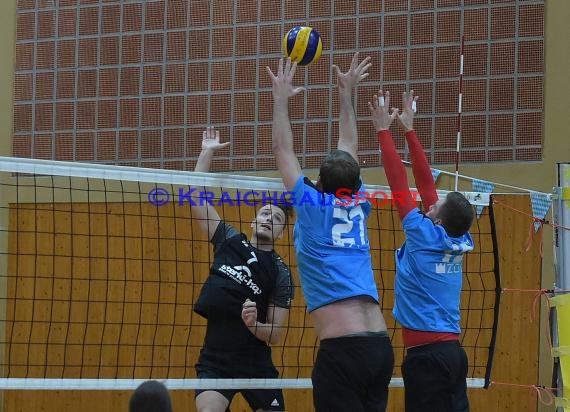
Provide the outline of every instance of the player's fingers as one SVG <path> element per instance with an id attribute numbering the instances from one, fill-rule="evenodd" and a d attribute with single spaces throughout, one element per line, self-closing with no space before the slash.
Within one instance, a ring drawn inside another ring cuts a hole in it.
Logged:
<path id="1" fill-rule="evenodd" d="M 340 70 L 338 66 L 333 64 L 332 67 L 332 68 L 336 75 L 337 73 L 337 76 L 340 72 Z"/>
<path id="2" fill-rule="evenodd" d="M 412 106 L 412 101 L 409 97 L 409 93 L 406 93 L 406 97 L 403 100 L 403 110 L 410 110 Z"/>
<path id="3" fill-rule="evenodd" d="M 293 78 L 297 68 L 297 62 L 293 62 L 290 68 L 289 77 L 292 78 Z"/>
<path id="4" fill-rule="evenodd" d="M 358 65 L 359 52 L 356 52 L 353 56 L 351 63 L 351 68 L 356 68 Z"/>
<path id="5" fill-rule="evenodd" d="M 269 67 L 270 66 L 266 66 L 266 71 L 272 80 L 273 79 L 275 78 L 275 76 L 272 71 Z"/>
<path id="6" fill-rule="evenodd" d="M 293 90 L 294 95 L 295 95 L 306 90 L 305 87 L 298 87 Z"/>
<path id="7" fill-rule="evenodd" d="M 359 66 L 359 71 L 361 73 L 362 73 L 366 72 L 372 65 L 372 63 L 367 63 L 362 67 L 361 68 L 363 62 L 364 63 L 368 60 L 366 60 L 361 63 L 361 65 Z M 367 59 L 369 60 L 370 58 Z"/>
<path id="8" fill-rule="evenodd" d="M 389 108 L 390 106 L 390 93 L 389 91 L 385 91 L 384 94 L 384 105 Z"/>
<path id="9" fill-rule="evenodd" d="M 358 68 L 361 70 L 366 69 L 368 68 L 364 66 L 368 66 L 368 67 L 372 64 L 370 63 L 371 59 L 371 56 L 367 56 L 367 57 L 363 59 L 363 60 L 358 66 Z"/>
<path id="10" fill-rule="evenodd" d="M 289 74 L 291 69 L 291 59 L 289 58 L 287 58 L 284 69 L 283 73 L 286 78 Z"/>
<path id="11" fill-rule="evenodd" d="M 414 109 L 417 105 L 417 102 L 419 98 L 418 96 L 414 96 L 413 100 L 412 101 L 412 106 Z"/>

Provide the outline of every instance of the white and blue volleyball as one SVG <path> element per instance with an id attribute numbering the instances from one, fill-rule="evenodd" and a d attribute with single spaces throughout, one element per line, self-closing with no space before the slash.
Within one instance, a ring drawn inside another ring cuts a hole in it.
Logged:
<path id="1" fill-rule="evenodd" d="M 319 58 L 322 52 L 322 43 L 320 35 L 317 31 L 310 27 L 302 26 L 296 26 L 287 32 L 283 39 L 282 47 L 284 55 L 300 66 L 306 66 L 316 62 Z"/>

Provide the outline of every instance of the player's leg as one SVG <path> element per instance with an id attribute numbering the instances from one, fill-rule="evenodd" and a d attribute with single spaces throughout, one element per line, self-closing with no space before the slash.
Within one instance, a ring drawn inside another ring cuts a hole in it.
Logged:
<path id="1" fill-rule="evenodd" d="M 252 409 L 257 412 L 264 412 L 275 411 L 282 412 L 286 410 L 282 389 L 267 389 L 265 390 L 242 390 L 241 393 Z"/>
<path id="2" fill-rule="evenodd" d="M 417 412 L 434 409 L 443 412 L 450 411 L 451 402 L 449 398 L 448 380 L 434 361 L 429 354 L 422 351 L 416 351 L 420 348 L 413 348 L 408 350 L 404 359 L 402 366 L 402 373 L 405 389 L 405 412 Z"/>
<path id="3" fill-rule="evenodd" d="M 345 410 L 362 410 L 368 412 L 384 412 L 387 408 L 389 384 L 393 373 L 394 357 L 392 345 L 386 332 L 366 332 L 336 339 L 336 359 L 342 367 L 342 374 L 345 382 L 341 382 L 342 400 L 332 400 L 337 404 L 342 404 L 346 398 L 344 406 Z M 335 387 L 335 391 L 340 390 Z"/>
<path id="4" fill-rule="evenodd" d="M 366 380 L 363 375 L 355 372 L 355 361 L 354 357 L 357 350 L 346 348 L 355 339 L 341 337 L 321 340 L 312 374 L 313 394 L 313 400 L 316 412 L 364 412 L 363 400 L 366 384 Z"/>
<path id="5" fill-rule="evenodd" d="M 467 355 L 462 347 L 458 345 L 457 352 L 457 361 L 458 365 L 457 370 L 458 371 L 455 382 L 454 393 L 454 412 L 469 412 L 469 403 L 467 395 L 467 386 L 466 381 L 468 370 L 468 360 Z"/>
<path id="6" fill-rule="evenodd" d="M 286 410 L 283 393 L 281 389 L 249 390 L 241 390 L 240 392 L 253 411 L 259 412 L 270 411 L 277 411 L 282 412 Z M 270 352 L 266 351 L 263 356 L 257 355 L 255 364 L 251 363 L 247 364 L 241 363 L 238 376 L 245 376 L 256 379 L 277 379 L 279 374 L 273 363 Z"/>
<path id="7" fill-rule="evenodd" d="M 388 395 L 388 387 L 393 374 L 394 360 L 394 354 L 391 342 L 386 334 L 385 336 L 370 338 L 367 346 L 359 353 L 362 353 L 363 370 L 367 370 L 370 377 L 369 383 L 367 389 L 365 408 L 365 412 L 383 412 L 387 409 Z"/>
<path id="8" fill-rule="evenodd" d="M 198 412 L 229 412 L 229 406 L 231 399 L 226 398 L 227 394 L 225 395 L 220 392 L 210 390 L 198 392 L 197 390 L 195 401 L 196 401 L 196 408 Z"/>
<path id="9" fill-rule="evenodd" d="M 198 412 L 230 412 L 229 407 L 230 404 L 237 391 L 233 390 L 195 390 L 195 396 L 196 408 Z M 200 379 L 222 379 L 229 377 L 212 367 L 208 367 L 205 363 L 197 364 L 197 377 Z"/>
<path id="10" fill-rule="evenodd" d="M 409 349 L 402 365 L 402 372 L 405 388 L 405 412 L 416 412 L 430 410 L 435 410 L 443 412 L 468 412 L 468 405 L 464 405 L 467 409 L 456 409 L 456 396 L 455 392 L 463 370 L 461 366 L 465 358 L 461 357 L 460 345 L 456 342 L 442 342 Z M 466 395 L 462 403 L 467 400 Z"/>

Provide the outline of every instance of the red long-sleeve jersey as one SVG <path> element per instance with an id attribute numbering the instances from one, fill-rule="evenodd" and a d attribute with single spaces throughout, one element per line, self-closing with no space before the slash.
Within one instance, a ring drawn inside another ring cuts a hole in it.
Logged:
<path id="1" fill-rule="evenodd" d="M 392 192 L 401 198 L 395 202 L 401 220 L 416 206 L 414 198 L 410 192 L 405 168 L 396 150 L 391 134 L 389 130 L 381 130 L 377 136 L 383 156 L 384 167 L 388 182 Z M 437 202 L 438 198 L 434 181 L 428 161 L 414 130 L 406 132 L 406 138 L 410 152 L 412 161 L 412 170 L 416 184 L 418 190 L 422 201 L 424 211 Z"/>

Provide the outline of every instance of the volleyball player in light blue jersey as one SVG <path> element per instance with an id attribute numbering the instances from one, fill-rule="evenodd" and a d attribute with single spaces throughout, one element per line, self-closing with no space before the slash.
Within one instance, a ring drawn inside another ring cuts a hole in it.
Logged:
<path id="1" fill-rule="evenodd" d="M 380 91 L 369 104 L 381 149 L 385 172 L 392 192 L 406 195 L 396 204 L 406 238 L 404 244 L 395 252 L 396 267 L 394 317 L 402 326 L 402 334 L 406 352 L 402 367 L 402 372 L 405 388 L 405 412 L 437 411 L 442 412 L 469 412 L 469 405 L 466 389 L 466 380 L 468 365 L 467 356 L 459 341 L 460 325 L 460 299 L 463 276 L 462 262 L 464 253 L 471 251 L 475 245 L 469 231 L 474 218 L 474 212 L 470 202 L 459 192 L 450 192 L 445 198 L 439 199 L 427 158 L 413 128 L 415 98 L 412 91 L 403 94 L 403 113 L 394 108 L 390 114 L 390 94 Z M 392 122 L 396 117 L 404 130 L 412 161 L 412 170 L 424 211 L 419 210 L 409 189 L 406 171 L 398 154 L 389 129 Z"/>
<path id="2" fill-rule="evenodd" d="M 378 292 L 373 273 L 366 223 L 371 210 L 370 201 L 354 201 L 347 205 L 345 199 L 341 202 L 334 194 L 324 193 L 307 178 L 301 175 L 292 190 L 296 198 L 305 199 L 296 205 L 297 218 L 294 229 L 294 241 L 304 296 L 309 312 L 344 299 L 366 296 L 375 302 L 379 300 Z M 337 150 L 331 155 L 338 158 L 344 156 L 344 161 L 358 166 L 356 161 L 347 159 L 349 155 L 339 154 Z"/>
<path id="3" fill-rule="evenodd" d="M 304 90 L 291 85 L 297 64 L 281 60 L 276 75 L 267 68 L 272 80 L 274 101 L 272 141 L 277 164 L 286 189 L 294 193 L 297 216 L 294 232 L 294 241 L 302 288 L 313 323 L 320 340 L 320 344 L 312 375 L 314 405 L 317 412 L 385 412 L 388 395 L 388 386 L 393 372 L 394 356 L 378 301 L 378 294 L 372 269 L 366 224 L 371 204 L 335 199 L 334 195 L 340 190 L 354 195 L 361 187 L 360 170 L 357 159 L 358 138 L 351 91 L 360 81 L 368 76 L 369 57 L 359 62 L 357 52 L 353 58 L 350 69 L 344 74 L 334 65 L 338 81 L 340 110 L 338 149 L 331 152 L 321 164 L 319 179 L 315 185 L 303 175 L 293 148 L 293 139 L 288 110 L 289 98 Z"/>

